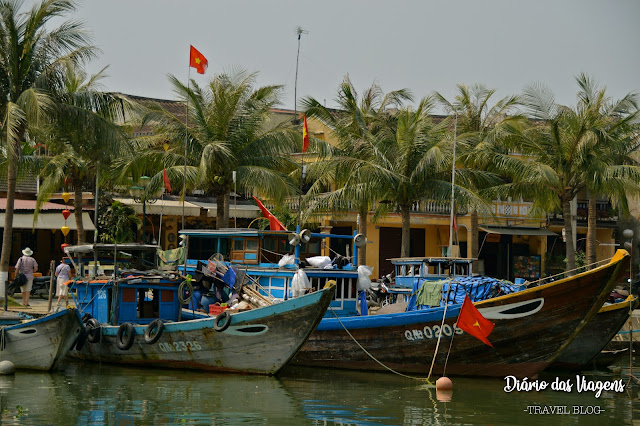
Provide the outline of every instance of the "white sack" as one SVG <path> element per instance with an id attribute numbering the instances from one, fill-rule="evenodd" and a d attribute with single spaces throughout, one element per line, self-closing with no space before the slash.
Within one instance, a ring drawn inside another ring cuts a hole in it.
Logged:
<path id="1" fill-rule="evenodd" d="M 324 269 L 331 269 L 332 267 L 331 262 L 331 258 L 328 256 L 312 256 L 314 257 L 310 257 L 306 258 L 306 262 L 313 267 Z M 329 268 L 326 267 L 329 266 Z"/>
<path id="2" fill-rule="evenodd" d="M 359 265 L 358 268 L 358 275 L 357 290 L 360 291 L 368 290 L 371 286 L 371 281 L 369 277 L 372 274 L 373 268 L 365 265 Z"/>
<path id="3" fill-rule="evenodd" d="M 301 296 L 305 294 L 306 289 L 311 287 L 310 282 L 304 270 L 299 269 L 295 274 L 291 282 L 292 295 L 295 297 Z"/>
<path id="4" fill-rule="evenodd" d="M 279 267 L 284 267 L 285 265 L 294 264 L 295 260 L 295 256 L 292 254 L 287 254 L 283 256 L 278 263 Z"/>

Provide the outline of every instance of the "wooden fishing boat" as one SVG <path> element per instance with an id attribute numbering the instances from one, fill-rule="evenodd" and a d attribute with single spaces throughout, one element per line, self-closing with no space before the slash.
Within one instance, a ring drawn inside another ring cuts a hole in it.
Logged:
<path id="1" fill-rule="evenodd" d="M 556 369 L 575 370 L 579 370 L 590 366 L 592 362 L 601 352 L 620 330 L 630 316 L 631 310 L 635 308 L 638 304 L 638 297 L 630 296 L 624 301 L 603 306 L 593 318 L 578 335 L 556 359 L 550 367 Z"/>
<path id="2" fill-rule="evenodd" d="M 215 316 L 182 308 L 189 303 L 190 283 L 173 273 L 154 270 L 118 271 L 116 266 L 114 276 L 79 279 L 72 284 L 77 291 L 77 304 L 80 311 L 89 314 L 86 325 L 89 329 L 88 343 L 80 350 L 73 351 L 71 356 L 87 360 L 152 367 L 185 368 L 223 372 L 233 372 L 257 374 L 275 374 L 293 357 L 323 317 L 335 291 L 334 285 L 296 298 L 273 304 L 266 301 L 248 310 L 225 310 Z M 101 249 L 114 250 L 113 245 L 67 247 L 66 252 L 81 254 Z M 242 292 L 250 299 L 260 302 L 257 290 L 250 290 L 252 284 L 242 284 Z M 119 246 L 130 253 L 136 250 L 145 251 L 156 246 Z"/>
<path id="3" fill-rule="evenodd" d="M 77 309 L 70 308 L 35 319 L 25 321 L 17 324 L 5 326 L 0 329 L 0 361 L 7 360 L 12 362 L 18 369 L 52 370 L 56 368 L 65 358 L 80 336 L 83 329 L 83 325 Z"/>
<path id="4" fill-rule="evenodd" d="M 482 315 L 496 324 L 489 338 L 493 348 L 458 328 L 456 323 L 461 304 L 392 314 L 359 317 L 325 318 L 293 360 L 292 364 L 321 367 L 385 371 L 389 369 L 404 373 L 427 374 L 435 356 L 434 374 L 443 374 L 446 366 L 446 375 L 456 375 L 504 377 L 508 375 L 519 377 L 533 377 L 546 368 L 564 350 L 598 311 L 615 285 L 629 256 L 625 250 L 619 250 L 607 264 L 571 277 L 506 295 L 475 303 Z M 441 341 L 438 354 L 436 348 L 439 337 Z"/>

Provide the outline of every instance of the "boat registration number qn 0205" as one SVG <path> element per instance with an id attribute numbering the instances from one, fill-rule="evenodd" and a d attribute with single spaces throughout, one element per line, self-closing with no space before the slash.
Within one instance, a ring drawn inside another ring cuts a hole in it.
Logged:
<path id="1" fill-rule="evenodd" d="M 454 334 L 463 334 L 463 330 L 458 327 L 455 322 L 452 327 L 448 324 L 444 324 L 442 327 L 438 325 L 430 326 L 426 326 L 421 329 L 405 330 L 404 334 L 406 339 L 410 341 L 422 340 L 429 339 L 438 338 L 442 335 L 450 337 Z"/>
<path id="2" fill-rule="evenodd" d="M 203 349 L 197 341 L 177 341 L 170 343 L 161 342 L 157 344 L 161 351 L 166 352 L 172 352 L 195 351 Z"/>

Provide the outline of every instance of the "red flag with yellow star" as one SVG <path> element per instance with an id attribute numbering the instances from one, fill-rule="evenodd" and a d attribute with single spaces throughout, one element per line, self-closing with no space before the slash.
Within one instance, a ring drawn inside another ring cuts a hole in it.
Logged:
<path id="1" fill-rule="evenodd" d="M 489 346 L 493 347 L 487 338 L 494 328 L 494 324 L 482 316 L 478 310 L 475 307 L 468 296 L 466 295 L 458 317 L 457 326 L 464 331 L 477 338 Z"/>
<path id="2" fill-rule="evenodd" d="M 190 67 L 196 68 L 198 74 L 204 74 L 208 66 L 208 62 L 206 58 L 197 50 L 192 46 L 190 46 Z"/>
<path id="3" fill-rule="evenodd" d="M 309 136 L 307 124 L 307 118 L 305 114 L 304 118 L 303 135 L 303 143 L 302 152 L 305 153 L 309 146 Z"/>

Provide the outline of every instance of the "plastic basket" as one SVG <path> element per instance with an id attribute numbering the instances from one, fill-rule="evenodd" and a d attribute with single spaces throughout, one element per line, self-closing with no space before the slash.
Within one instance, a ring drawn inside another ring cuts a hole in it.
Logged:
<path id="1" fill-rule="evenodd" d="M 217 304 L 210 304 L 209 307 L 209 314 L 217 316 L 218 315 L 222 312 L 228 308 L 229 307 L 219 305 Z"/>

